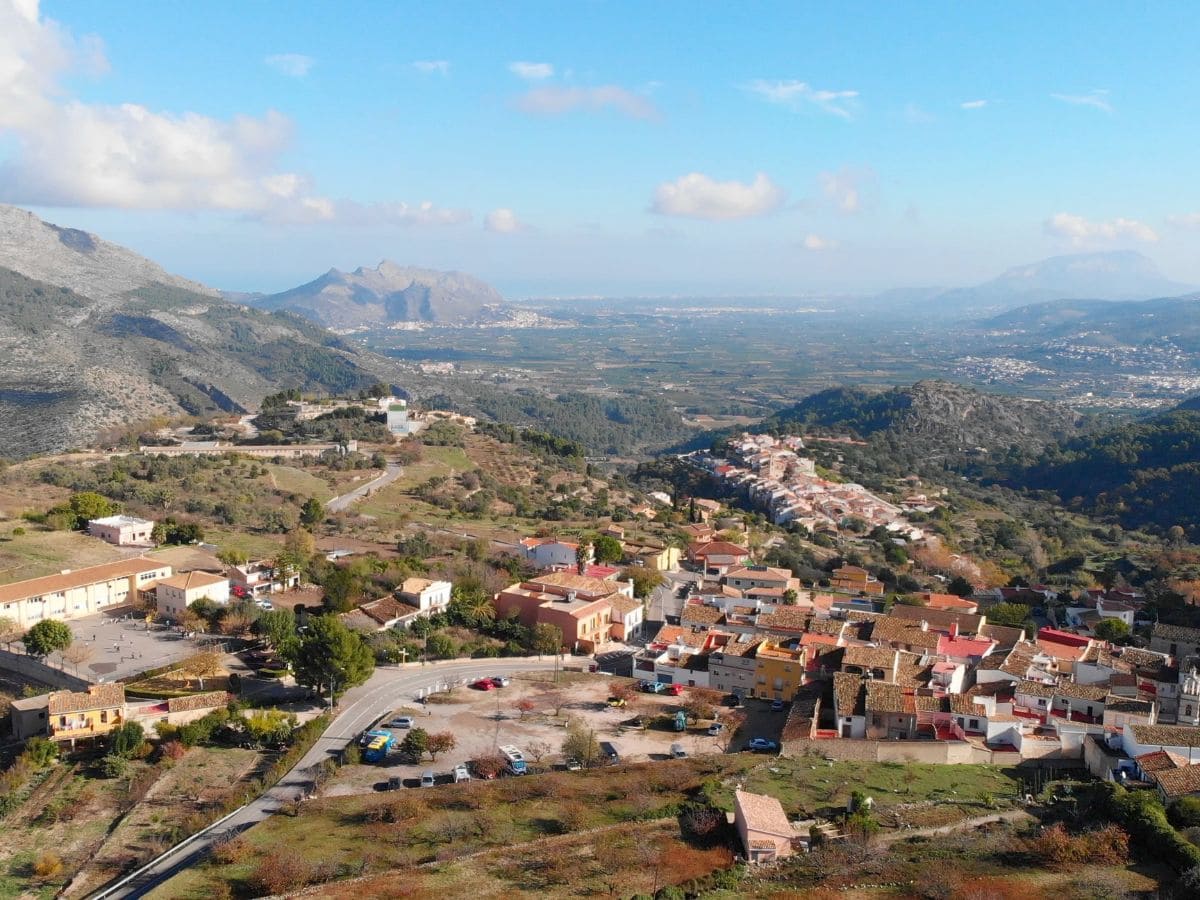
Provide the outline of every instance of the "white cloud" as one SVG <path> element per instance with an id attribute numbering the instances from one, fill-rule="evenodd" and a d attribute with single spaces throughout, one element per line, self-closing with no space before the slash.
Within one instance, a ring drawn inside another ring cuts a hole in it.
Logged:
<path id="1" fill-rule="evenodd" d="M 972 110 L 984 108 L 989 104 L 989 101 L 985 99 L 978 99 L 974 100 L 966 101 L 960 104 L 960 107 L 965 110 Z"/>
<path id="2" fill-rule="evenodd" d="M 1144 242 L 1154 242 L 1158 240 L 1158 234 L 1147 225 L 1139 221 L 1125 218 L 1117 218 L 1106 221 L 1092 221 L 1078 215 L 1063 212 L 1055 215 L 1044 222 L 1044 231 L 1054 236 L 1068 239 L 1074 246 L 1100 241 L 1111 241 L 1126 238 Z"/>
<path id="3" fill-rule="evenodd" d="M 470 218 L 470 212 L 441 209 L 428 202 L 414 206 L 402 203 L 362 204 L 318 196 L 306 175 L 279 170 L 278 160 L 292 139 L 292 121 L 278 112 L 221 119 L 191 112 L 158 112 L 133 102 L 116 105 L 89 104 L 66 96 L 62 77 L 73 68 L 101 73 L 107 65 L 95 40 L 76 41 L 57 22 L 41 17 L 36 0 L 0 3 L 0 135 L 11 149 L 0 161 L 0 201 L 29 205 L 232 211 L 279 222 L 358 221 L 419 225 L 456 223 Z"/>
<path id="4" fill-rule="evenodd" d="M 820 252 L 835 249 L 837 245 L 836 241 L 814 234 L 809 234 L 804 239 L 802 243 L 805 249 L 812 252 Z"/>
<path id="5" fill-rule="evenodd" d="M 560 115 L 580 110 L 595 111 L 610 109 L 632 118 L 650 120 L 661 118 L 657 107 L 647 97 L 614 85 L 587 88 L 548 86 L 531 89 L 517 99 L 516 104 L 519 109 L 527 113 L 539 115 Z"/>
<path id="6" fill-rule="evenodd" d="M 423 74 L 435 74 L 445 76 L 449 74 L 450 64 L 448 60 L 421 60 L 410 63 L 414 69 Z"/>
<path id="7" fill-rule="evenodd" d="M 750 184 L 734 181 L 719 182 L 702 173 L 690 173 L 670 182 L 662 183 L 656 190 L 651 210 L 658 214 L 710 220 L 731 220 L 764 215 L 777 209 L 785 199 L 785 192 L 773 183 L 767 175 L 759 172 Z"/>
<path id="8" fill-rule="evenodd" d="M 758 79 L 751 82 L 746 86 L 747 90 L 773 103 L 799 108 L 804 105 L 813 105 L 828 113 L 844 119 L 852 118 L 859 92 L 855 90 L 822 90 L 811 87 L 808 83 L 794 80 L 769 81 Z"/>
<path id="9" fill-rule="evenodd" d="M 826 200 L 839 211 L 846 214 L 854 214 L 863 210 L 867 204 L 867 196 L 875 180 L 875 173 L 870 169 L 853 169 L 844 167 L 835 172 L 822 172 L 818 177 L 821 190 Z"/>
<path id="10" fill-rule="evenodd" d="M 554 66 L 549 63 L 539 63 L 523 61 L 515 61 L 508 65 L 509 71 L 522 79 L 533 81 L 544 80 L 554 75 Z"/>
<path id="11" fill-rule="evenodd" d="M 1200 229 L 1200 213 L 1188 213 L 1186 214 L 1177 214 L 1169 216 L 1167 220 L 1173 227 L 1190 230 L 1196 230 Z"/>
<path id="12" fill-rule="evenodd" d="M 264 60 L 265 64 L 274 69 L 281 74 L 295 78 L 302 78 L 308 74 L 315 62 L 314 58 L 301 54 L 287 53 L 266 56 Z"/>
<path id="13" fill-rule="evenodd" d="M 1090 107 L 1111 114 L 1113 110 L 1108 98 L 1109 91 L 1097 89 L 1081 95 L 1073 95 L 1057 93 L 1050 94 L 1052 98 L 1068 104 Z"/>
<path id="14" fill-rule="evenodd" d="M 528 227 L 518 219 L 513 210 L 506 208 L 496 208 L 485 216 L 483 225 L 486 230 L 497 233 L 508 234 L 524 230 Z"/>

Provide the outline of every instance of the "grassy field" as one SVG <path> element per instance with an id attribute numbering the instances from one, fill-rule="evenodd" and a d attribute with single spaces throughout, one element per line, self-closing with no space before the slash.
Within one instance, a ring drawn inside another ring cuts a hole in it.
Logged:
<path id="1" fill-rule="evenodd" d="M 282 547 L 285 536 L 281 535 L 248 533 L 232 527 L 219 526 L 206 528 L 205 535 L 205 542 L 215 545 L 221 550 L 233 549 L 242 551 L 251 559 L 272 558 Z"/>
<path id="2" fill-rule="evenodd" d="M 66 568 L 74 569 L 110 562 L 130 555 L 128 550 L 121 550 L 96 538 L 78 532 L 52 531 L 19 520 L 0 524 L 0 583 L 8 583 L 57 573 Z M 24 527 L 27 533 L 14 536 L 11 531 L 17 527 Z"/>
<path id="3" fill-rule="evenodd" d="M 528 892 L 564 896 L 605 892 L 608 879 L 631 885 L 650 872 L 660 885 L 684 881 L 730 865 L 729 846 L 699 845 L 684 838 L 675 814 L 683 803 L 703 798 L 731 810 L 734 785 L 778 795 L 790 817 L 841 805 L 856 785 L 874 795 L 882 819 L 890 807 L 951 798 L 1015 792 L 1015 783 L 996 768 L 980 766 L 837 764 L 834 769 L 816 768 L 808 757 L 796 760 L 739 754 L 650 763 L 576 773 L 560 772 L 526 778 L 443 786 L 437 789 L 322 799 L 305 804 L 296 816 L 275 816 L 245 834 L 236 846 L 216 855 L 210 864 L 184 872 L 154 892 L 155 898 L 207 898 L 228 885 L 236 896 L 250 896 L 282 886 L 270 881 L 280 847 L 295 853 L 289 886 L 401 869 L 421 897 L 442 890 L 471 890 L 482 896 L 521 896 Z M 962 804 L 943 804 L 951 821 L 988 812 L 980 800 Z M 599 847 L 607 857 L 622 859 L 617 874 L 594 862 Z M 645 839 L 623 848 L 620 841 L 645 827 Z M 552 855 L 538 850 L 549 843 L 556 848 Z"/>
<path id="4" fill-rule="evenodd" d="M 314 497 L 324 502 L 335 495 L 328 482 L 306 470 L 284 465 L 268 464 L 267 468 L 272 482 L 278 489 L 305 497 Z"/>

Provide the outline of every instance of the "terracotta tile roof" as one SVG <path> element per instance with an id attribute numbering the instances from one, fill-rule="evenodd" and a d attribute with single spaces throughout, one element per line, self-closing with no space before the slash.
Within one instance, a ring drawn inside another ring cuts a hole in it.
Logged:
<path id="1" fill-rule="evenodd" d="M 776 798 L 766 795 L 756 794 L 735 790 L 735 805 L 739 809 L 749 831 L 757 831 L 789 838 L 794 836 L 795 832 L 780 803 Z M 769 847 L 775 846 L 773 842 L 767 842 Z"/>
<path id="2" fill-rule="evenodd" d="M 889 679 L 893 678 L 897 652 L 891 649 L 859 646 L 847 646 L 843 658 L 843 666 L 856 666 L 869 669 L 881 669 L 885 671 Z"/>
<path id="3" fill-rule="evenodd" d="M 381 625 L 385 625 L 389 622 L 420 612 L 417 607 L 402 602 L 389 595 L 362 605 L 358 608 L 359 612 L 375 621 Z"/>
<path id="4" fill-rule="evenodd" d="M 550 586 L 594 596 L 601 596 L 617 592 L 622 586 L 613 580 L 593 578 L 570 572 L 555 572 L 537 576 L 526 583 L 539 587 Z"/>
<path id="5" fill-rule="evenodd" d="M 85 711 L 109 709 L 123 706 L 125 702 L 125 690 L 123 684 L 98 684 L 90 686 L 86 692 L 56 691 L 49 693 L 48 709 L 49 715 L 60 715 Z"/>
<path id="6" fill-rule="evenodd" d="M 720 608 L 705 604 L 689 602 L 684 604 L 681 610 L 680 619 L 681 624 L 698 625 L 716 625 L 724 619 L 724 613 Z"/>
<path id="7" fill-rule="evenodd" d="M 657 635 L 652 639 L 651 643 L 669 644 L 679 644 L 690 647 L 698 648 L 704 645 L 710 634 L 707 630 L 696 632 L 689 627 L 665 625 L 660 628 Z"/>
<path id="8" fill-rule="evenodd" d="M 214 708 L 226 705 L 230 699 L 231 695 L 223 691 L 216 691 L 171 698 L 167 700 L 169 712 L 178 712 Z"/>
<path id="9" fill-rule="evenodd" d="M 1060 682 L 1054 689 L 1055 696 L 1059 696 L 1074 699 L 1097 701 L 1102 701 L 1107 693 L 1106 687 L 1096 685 L 1087 685 L 1070 682 Z"/>
<path id="10" fill-rule="evenodd" d="M 987 623 L 980 628 L 980 635 L 995 640 L 1000 647 L 1012 647 L 1024 640 L 1025 634 L 1023 629 L 1013 626 L 1006 626 Z"/>
<path id="11" fill-rule="evenodd" d="M 1151 774 L 1187 766 L 1188 762 L 1184 757 L 1167 751 L 1160 750 L 1151 752 L 1135 757 L 1135 761 L 1143 773 Z"/>
<path id="12" fill-rule="evenodd" d="M 872 623 L 871 640 L 881 643 L 898 644 L 935 650 L 941 637 L 938 631 L 923 631 L 917 623 L 891 617 L 884 617 Z"/>
<path id="13" fill-rule="evenodd" d="M 745 557 L 749 556 L 749 550 L 727 541 L 709 541 L 693 543 L 687 549 L 688 556 L 692 558 L 704 558 L 710 556 L 718 556 Z"/>
<path id="14" fill-rule="evenodd" d="M 4 585 L 0 585 L 0 603 L 7 603 L 47 594 L 59 593 L 78 587 L 159 570 L 170 570 L 170 565 L 140 556 L 75 570 L 66 574 L 50 575 Z"/>
<path id="15" fill-rule="evenodd" d="M 739 636 L 713 652 L 733 657 L 749 657 L 754 655 L 758 647 L 762 643 L 762 639 L 754 636 Z"/>
<path id="16" fill-rule="evenodd" d="M 400 586 L 400 593 L 419 595 L 423 591 L 432 586 L 434 582 L 428 579 L 416 577 L 409 577 L 404 580 Z"/>
<path id="17" fill-rule="evenodd" d="M 862 715 L 864 710 L 863 699 L 863 679 L 858 675 L 837 672 L 833 673 L 833 690 L 835 701 L 836 715 L 842 717 Z"/>
<path id="18" fill-rule="evenodd" d="M 1033 697 L 1044 698 L 1048 699 L 1052 697 L 1056 689 L 1054 685 L 1045 684 L 1040 682 L 1025 680 L 1017 684 L 1015 688 L 1015 693 L 1022 694 Z"/>
<path id="19" fill-rule="evenodd" d="M 985 620 L 984 616 L 953 611 L 900 605 L 895 605 L 890 612 L 893 617 L 919 622 L 925 620 L 931 629 L 948 630 L 952 624 L 957 624 L 961 635 L 976 635 Z"/>
<path id="20" fill-rule="evenodd" d="M 1130 732 L 1135 741 L 1141 746 L 1174 746 L 1196 748 L 1200 748 L 1200 727 L 1157 725 L 1128 725 Z"/>
<path id="21" fill-rule="evenodd" d="M 1104 697 L 1105 712 L 1149 715 L 1153 710 L 1154 705 L 1152 702 L 1109 694 Z"/>
<path id="22" fill-rule="evenodd" d="M 901 713 L 905 712 L 905 695 L 903 690 L 899 685 L 871 680 L 866 682 L 866 695 L 865 708 L 868 712 Z"/>
<path id="23" fill-rule="evenodd" d="M 960 694 L 950 694 L 948 697 L 950 704 L 950 711 L 957 714 L 986 717 L 985 709 L 982 705 L 974 703 L 974 699 L 972 695 Z"/>
<path id="24" fill-rule="evenodd" d="M 165 585 L 185 592 L 194 589 L 199 589 L 227 583 L 228 579 L 224 576 L 201 571 L 191 571 L 180 573 L 167 578 L 158 580 L 155 585 L 160 586 Z"/>
<path id="25" fill-rule="evenodd" d="M 921 664 L 922 655 L 900 651 L 897 666 L 896 683 L 904 687 L 917 687 L 927 685 L 930 679 L 933 665 Z"/>
<path id="26" fill-rule="evenodd" d="M 873 622 L 885 617 L 885 614 L 858 610 L 851 610 L 846 612 L 846 621 L 852 623 L 862 623 Z"/>
<path id="27" fill-rule="evenodd" d="M 1020 645 L 1013 649 L 999 667 L 1000 671 L 1019 679 L 1027 679 L 1029 670 L 1034 662 L 1035 654 L 1031 647 Z"/>
<path id="28" fill-rule="evenodd" d="M 940 713 L 945 713 L 952 712 L 952 704 L 949 696 L 942 697 L 922 695 L 916 695 L 914 698 L 914 706 L 916 710 L 921 711 Z"/>
<path id="29" fill-rule="evenodd" d="M 973 613 L 977 610 L 978 606 L 977 602 L 951 594 L 926 592 L 919 595 L 925 602 L 926 607 L 931 609 L 954 610 Z"/>
<path id="30" fill-rule="evenodd" d="M 749 580 L 780 582 L 787 582 L 793 577 L 789 569 L 760 566 L 741 566 L 730 569 L 726 574 L 726 578 L 738 578 Z"/>
<path id="31" fill-rule="evenodd" d="M 807 631 L 811 615 L 809 611 L 796 607 L 777 607 L 774 612 L 760 615 L 757 621 L 757 625 L 760 629 L 799 632 Z"/>
<path id="32" fill-rule="evenodd" d="M 845 623 L 832 619 L 824 619 L 814 617 L 808 621 L 807 629 L 808 633 L 828 635 L 838 637 L 842 635 L 845 629 Z"/>
<path id="33" fill-rule="evenodd" d="M 1138 648 L 1126 647 L 1121 649 L 1118 659 L 1137 668 L 1146 667 L 1157 667 L 1167 661 L 1167 657 L 1162 654 Z"/>
<path id="34" fill-rule="evenodd" d="M 1157 773 L 1154 777 L 1165 796 L 1169 799 L 1177 798 L 1193 794 L 1200 793 L 1200 765 L 1190 765 L 1182 768 L 1165 770 Z"/>
<path id="35" fill-rule="evenodd" d="M 1157 623 L 1152 630 L 1152 637 L 1174 642 L 1179 642 L 1200 644 L 1200 629 L 1161 623 Z"/>
<path id="36" fill-rule="evenodd" d="M 611 603 L 613 608 L 622 619 L 630 613 L 638 609 L 642 608 L 643 604 L 639 599 L 626 597 L 618 594 L 611 599 Z"/>

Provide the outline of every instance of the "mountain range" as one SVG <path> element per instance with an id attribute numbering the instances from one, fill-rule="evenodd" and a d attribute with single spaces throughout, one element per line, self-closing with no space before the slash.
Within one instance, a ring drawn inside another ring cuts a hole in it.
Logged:
<path id="1" fill-rule="evenodd" d="M 949 289 L 935 287 L 898 289 L 878 295 L 868 302 L 871 306 L 896 312 L 914 314 L 921 317 L 974 318 L 993 316 L 1008 310 L 1054 300 L 1138 301 L 1186 294 L 1196 288 L 1166 278 L 1151 260 L 1136 251 L 1112 251 L 1058 256 L 1012 268 L 994 278 L 974 286 Z"/>
<path id="2" fill-rule="evenodd" d="M 0 455 L 14 457 L 87 445 L 109 426 L 138 423 L 157 416 L 235 412 L 255 407 L 264 395 L 285 386 L 333 392 L 352 390 L 387 379 L 391 362 L 348 346 L 334 335 L 291 313 L 254 310 L 225 301 L 215 290 L 171 274 L 149 260 L 89 233 L 48 223 L 25 210 L 0 205 Z"/>
<path id="3" fill-rule="evenodd" d="M 362 267 L 348 273 L 334 268 L 310 282 L 280 293 L 268 295 L 238 295 L 241 301 L 262 309 L 291 311 L 328 328 L 347 329 L 395 324 L 400 322 L 465 323 L 479 319 L 486 309 L 503 304 L 503 298 L 493 287 L 467 274 L 401 266 L 386 259 L 373 269 Z"/>

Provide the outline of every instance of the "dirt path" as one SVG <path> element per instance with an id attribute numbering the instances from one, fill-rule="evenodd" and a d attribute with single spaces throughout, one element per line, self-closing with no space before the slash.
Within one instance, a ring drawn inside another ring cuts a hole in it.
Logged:
<path id="1" fill-rule="evenodd" d="M 874 845 L 889 845 L 895 842 L 918 836 L 931 836 L 942 835 L 983 825 L 1001 822 L 1011 823 L 1026 820 L 1035 821 L 1034 817 L 1024 809 L 1016 809 L 1007 811 L 969 818 L 948 825 L 900 830 L 890 834 L 882 835 L 873 842 Z"/>

